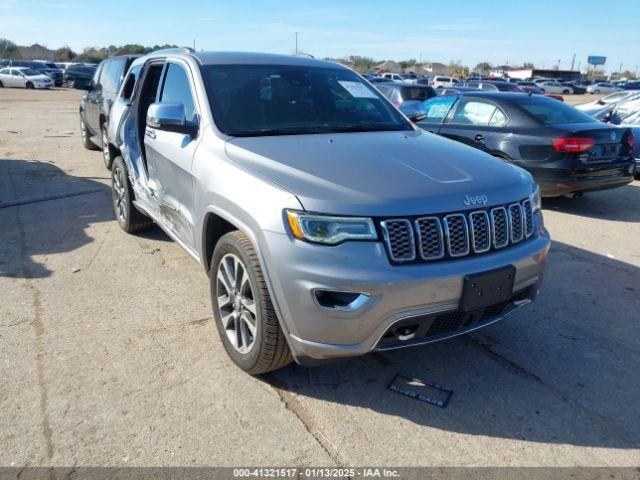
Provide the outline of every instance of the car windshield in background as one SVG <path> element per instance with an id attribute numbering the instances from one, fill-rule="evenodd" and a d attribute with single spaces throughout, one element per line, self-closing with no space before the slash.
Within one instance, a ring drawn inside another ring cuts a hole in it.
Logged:
<path id="1" fill-rule="evenodd" d="M 415 100 L 424 101 L 436 95 L 430 94 L 429 89 L 422 87 L 402 87 L 402 98 L 407 101 L 411 100 Z"/>
<path id="2" fill-rule="evenodd" d="M 573 123 L 600 123 L 587 114 L 570 106 L 556 100 L 544 97 L 526 97 L 516 100 L 517 104 L 525 110 L 537 120 L 546 125 Z"/>
<path id="3" fill-rule="evenodd" d="M 42 73 L 38 71 L 33 69 L 27 68 L 24 69 L 21 69 L 20 72 L 24 74 L 30 76 L 39 75 Z"/>
<path id="4" fill-rule="evenodd" d="M 362 81 L 358 75 L 346 69 L 269 65 L 206 65 L 201 68 L 216 124 L 223 133 L 233 136 L 253 136 L 344 132 L 412 130 L 411 124 L 385 100 L 382 95 Z"/>

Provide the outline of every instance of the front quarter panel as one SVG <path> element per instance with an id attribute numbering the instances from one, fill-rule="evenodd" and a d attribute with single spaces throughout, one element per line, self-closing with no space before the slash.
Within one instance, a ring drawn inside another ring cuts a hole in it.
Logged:
<path id="1" fill-rule="evenodd" d="M 283 209 L 303 209 L 296 196 L 281 187 L 262 177 L 240 167 L 227 156 L 225 149 L 225 141 L 213 133 L 212 129 L 207 129 L 205 136 L 194 157 L 193 166 L 194 190 L 194 202 L 197 220 L 196 231 L 203 232 L 204 220 L 209 212 L 220 216 L 236 226 L 250 238 L 258 250 L 263 248 L 260 237 L 260 231 L 268 231 L 286 235 L 283 214 Z M 203 256 L 206 249 L 201 235 L 197 245 L 203 264 L 207 264 Z"/>

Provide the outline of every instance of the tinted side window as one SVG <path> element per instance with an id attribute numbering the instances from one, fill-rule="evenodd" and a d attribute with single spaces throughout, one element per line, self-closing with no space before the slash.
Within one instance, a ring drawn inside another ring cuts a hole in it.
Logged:
<path id="1" fill-rule="evenodd" d="M 458 105 L 454 114 L 449 123 L 465 125 L 488 125 L 497 107 L 490 103 L 474 99 L 463 99 Z"/>
<path id="2" fill-rule="evenodd" d="M 193 98 L 191 92 L 188 75 L 185 70 L 180 65 L 169 63 L 167 68 L 161 95 L 160 102 L 179 102 L 183 104 L 185 109 L 186 122 L 196 122 L 196 113 Z"/>
<path id="3" fill-rule="evenodd" d="M 131 68 L 126 78 L 122 92 L 121 97 L 125 99 L 131 99 L 141 71 L 142 69 L 142 65 Z"/>
<path id="4" fill-rule="evenodd" d="M 92 84 L 95 86 L 99 85 L 99 77 L 103 68 L 101 67 L 103 66 L 99 66 L 96 70 L 92 78 Z M 80 68 L 71 68 L 70 71 L 73 72 L 79 73 L 81 71 Z"/>
<path id="5" fill-rule="evenodd" d="M 436 97 L 424 103 L 425 117 L 421 122 L 434 123 L 442 123 L 447 114 L 457 99 L 455 96 L 443 96 L 439 97 Z"/>
<path id="6" fill-rule="evenodd" d="M 122 59 L 118 59 L 112 60 L 104 64 L 102 68 L 102 73 L 100 76 L 100 82 L 102 86 L 103 92 L 113 94 L 117 92 L 121 83 L 122 72 L 126 61 L 123 57 Z"/>

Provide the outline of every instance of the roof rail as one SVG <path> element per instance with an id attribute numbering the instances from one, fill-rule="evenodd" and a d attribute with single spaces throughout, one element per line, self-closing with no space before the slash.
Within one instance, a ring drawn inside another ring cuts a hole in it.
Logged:
<path id="1" fill-rule="evenodd" d="M 147 53 L 149 54 L 182 53 L 186 54 L 195 53 L 195 50 L 189 47 L 180 47 L 176 48 L 170 48 L 154 50 Z"/>

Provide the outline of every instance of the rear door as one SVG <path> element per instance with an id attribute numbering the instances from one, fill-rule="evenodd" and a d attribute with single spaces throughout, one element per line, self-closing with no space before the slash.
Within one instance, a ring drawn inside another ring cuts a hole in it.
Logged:
<path id="1" fill-rule="evenodd" d="M 189 247 L 195 248 L 192 161 L 198 139 L 186 134 L 159 130 L 146 126 L 144 142 L 149 175 L 157 200 L 159 213 L 166 226 L 171 230 Z M 198 125 L 200 116 L 195 98 L 193 84 L 189 68 L 185 63 L 175 60 L 170 60 L 166 64 L 161 82 L 161 89 L 158 98 L 160 103 L 179 102 L 184 105 L 187 123 Z"/>
<path id="2" fill-rule="evenodd" d="M 89 89 L 86 94 L 85 111 L 85 119 L 87 125 L 95 136 L 99 130 L 99 104 L 102 93 L 102 83 L 103 73 L 105 69 L 105 65 L 109 62 L 103 62 L 98 68 L 94 74 Z"/>
<path id="3" fill-rule="evenodd" d="M 503 129 L 508 121 L 506 114 L 493 102 L 483 98 L 469 97 L 463 97 L 456 105 L 454 111 L 449 114 L 440 130 L 439 134 L 488 152 L 498 151 L 499 138 Z"/>

